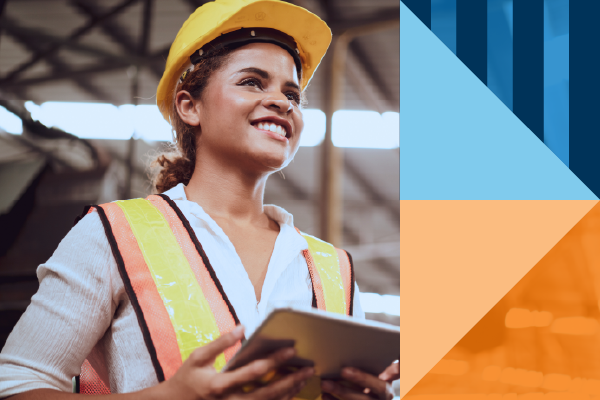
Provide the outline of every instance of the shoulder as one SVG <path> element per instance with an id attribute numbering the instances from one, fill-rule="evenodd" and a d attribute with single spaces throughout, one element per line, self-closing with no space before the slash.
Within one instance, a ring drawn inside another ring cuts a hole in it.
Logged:
<path id="1" fill-rule="evenodd" d="M 53 254 L 45 263 L 39 265 L 37 272 L 41 287 L 47 285 L 56 288 L 62 285 L 79 293 L 96 293 L 109 298 L 114 289 L 111 285 L 112 277 L 116 271 L 116 266 L 110 245 L 107 239 L 103 225 L 97 212 L 93 211 L 82 217 L 62 240 Z"/>
<path id="2" fill-rule="evenodd" d="M 98 212 L 93 208 L 84 210 L 84 214 L 76 220 L 75 224 L 59 244 L 49 260 L 38 268 L 38 278 L 41 278 L 40 273 L 44 276 L 44 271 L 52 271 L 64 274 L 78 274 L 105 275 L 111 267 L 116 266 L 109 241 L 107 237 L 105 227 Z"/>
<path id="3" fill-rule="evenodd" d="M 65 237 L 59 246 L 76 246 L 85 245 L 87 249 L 91 246 L 108 247 L 108 242 L 106 238 L 104 227 L 99 214 L 93 207 L 88 213 L 87 209 L 82 216 L 77 220 L 74 226 Z"/>

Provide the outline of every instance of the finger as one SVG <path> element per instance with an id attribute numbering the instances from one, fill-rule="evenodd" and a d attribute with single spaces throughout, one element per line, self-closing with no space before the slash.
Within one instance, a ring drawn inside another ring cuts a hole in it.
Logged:
<path id="1" fill-rule="evenodd" d="M 309 367 L 289 375 L 281 379 L 255 391 L 249 394 L 248 399 L 257 400 L 272 400 L 284 398 L 291 395 L 292 397 L 302 390 L 309 378 L 314 375 L 314 368 Z"/>
<path id="2" fill-rule="evenodd" d="M 208 364 L 212 365 L 217 356 L 228 348 L 232 346 L 243 337 L 244 327 L 239 325 L 230 332 L 223 335 L 217 339 L 195 350 L 190 356 L 194 364 L 199 365 L 204 365 Z"/>
<path id="3" fill-rule="evenodd" d="M 400 378 L 399 363 L 397 359 L 396 361 L 391 364 L 386 369 L 386 370 L 379 375 L 379 379 L 389 382 L 396 380 Z"/>
<path id="4" fill-rule="evenodd" d="M 239 386 L 245 383 L 254 381 L 260 378 L 266 374 L 271 370 L 275 369 L 286 361 L 292 358 L 295 354 L 294 348 L 286 348 L 276 352 L 265 359 L 257 360 L 247 365 L 232 371 L 219 374 L 215 377 L 215 385 L 228 388 L 232 387 Z"/>
<path id="5" fill-rule="evenodd" d="M 363 372 L 354 368 L 344 368 L 342 371 L 342 377 L 363 387 L 371 389 L 371 391 L 375 392 L 377 395 L 382 396 L 386 393 L 386 382 L 373 375 Z"/>
<path id="6" fill-rule="evenodd" d="M 332 394 L 344 400 L 371 400 L 372 398 L 365 394 L 345 387 L 341 385 L 331 381 L 323 381 L 321 386 L 323 392 Z"/>
<path id="7" fill-rule="evenodd" d="M 302 387 L 295 392 L 290 393 L 286 396 L 282 397 L 281 400 L 294 400 L 296 396 L 296 395 L 302 388 Z"/>
<path id="8" fill-rule="evenodd" d="M 314 375 L 314 368 L 305 368 L 297 372 L 289 375 L 264 387 L 257 390 L 252 393 L 255 397 L 251 399 L 263 399 L 267 400 L 276 399 L 278 400 L 283 397 L 291 396 L 292 398 L 299 392 L 300 392 L 305 385 L 307 380 Z"/>

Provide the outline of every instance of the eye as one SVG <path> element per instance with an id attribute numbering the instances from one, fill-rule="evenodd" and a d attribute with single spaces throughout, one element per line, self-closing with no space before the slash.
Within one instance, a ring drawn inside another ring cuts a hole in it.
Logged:
<path id="1" fill-rule="evenodd" d="M 262 88 L 262 83 L 256 78 L 247 78 L 243 80 L 237 85 L 242 86 L 248 86 Z"/>
<path id="2" fill-rule="evenodd" d="M 294 101 L 297 104 L 301 103 L 300 102 L 300 96 L 298 93 L 294 92 L 288 92 L 287 94 L 286 92 L 286 97 L 290 100 Z"/>

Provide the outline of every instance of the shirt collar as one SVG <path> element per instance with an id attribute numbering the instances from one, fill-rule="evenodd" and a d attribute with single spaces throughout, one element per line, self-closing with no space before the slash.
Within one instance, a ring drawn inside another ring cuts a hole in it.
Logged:
<path id="1" fill-rule="evenodd" d="M 210 218 L 211 222 L 214 222 L 202 208 L 199 204 L 187 200 L 185 189 L 185 185 L 182 183 L 179 184 L 165 192 L 162 194 L 166 195 L 174 201 L 182 201 L 187 203 L 192 214 L 201 219 Z M 284 225 L 290 228 L 297 233 L 293 221 L 293 215 L 281 207 L 268 204 L 263 206 L 265 214 L 279 224 L 281 229 L 283 230 Z M 304 250 L 308 249 L 308 245 L 303 237 L 298 233 L 304 244 L 300 250 Z M 200 210 L 196 209 L 197 206 Z"/>

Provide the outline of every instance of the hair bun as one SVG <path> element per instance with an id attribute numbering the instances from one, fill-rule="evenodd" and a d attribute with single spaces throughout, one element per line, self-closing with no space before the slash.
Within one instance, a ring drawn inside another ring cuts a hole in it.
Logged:
<path id="1" fill-rule="evenodd" d="M 187 185 L 194 170 L 195 162 L 186 158 L 177 152 L 172 152 L 170 153 L 162 154 L 154 161 L 153 165 L 162 167 L 161 168 L 154 181 L 156 190 L 158 193 L 162 193 L 176 186 L 180 183 Z"/>

